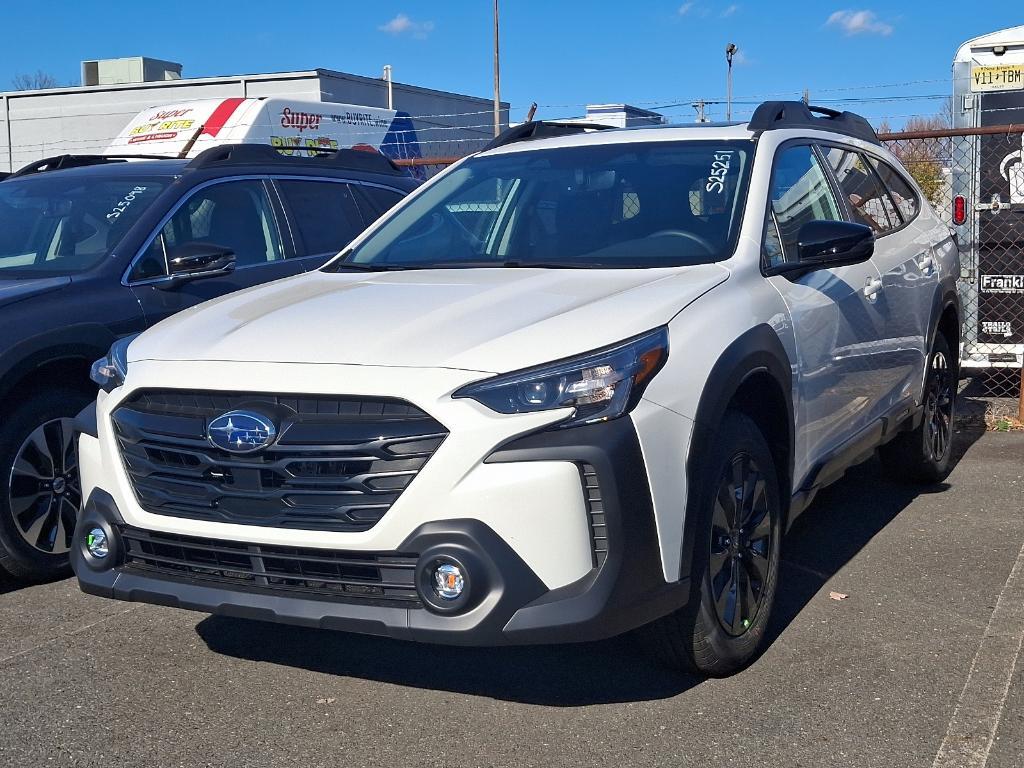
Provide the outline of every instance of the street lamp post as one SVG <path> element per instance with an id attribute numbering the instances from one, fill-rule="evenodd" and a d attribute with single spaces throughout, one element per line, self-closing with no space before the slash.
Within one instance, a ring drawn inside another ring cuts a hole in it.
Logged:
<path id="1" fill-rule="evenodd" d="M 731 121 L 732 117 L 731 113 L 732 101 L 732 70 L 733 58 L 738 48 L 734 43 L 729 43 L 726 48 L 726 56 L 728 69 L 727 72 L 727 121 Z"/>
<path id="2" fill-rule="evenodd" d="M 494 110 L 494 135 L 498 136 L 500 132 L 501 122 L 500 83 L 499 50 L 499 5 L 498 0 L 494 0 L 494 9 L 493 13 L 494 27 Z"/>

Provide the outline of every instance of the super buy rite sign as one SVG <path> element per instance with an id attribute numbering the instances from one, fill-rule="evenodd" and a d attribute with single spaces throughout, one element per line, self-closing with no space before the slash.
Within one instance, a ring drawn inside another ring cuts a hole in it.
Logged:
<path id="1" fill-rule="evenodd" d="M 135 116 L 105 150 L 108 155 L 158 155 L 168 157 L 193 157 L 210 147 L 228 143 L 258 143 L 280 147 L 285 154 L 313 155 L 317 149 L 361 148 L 378 150 L 395 117 L 395 110 L 322 102 L 307 102 L 284 99 L 227 98 L 195 100 L 146 109 Z"/>

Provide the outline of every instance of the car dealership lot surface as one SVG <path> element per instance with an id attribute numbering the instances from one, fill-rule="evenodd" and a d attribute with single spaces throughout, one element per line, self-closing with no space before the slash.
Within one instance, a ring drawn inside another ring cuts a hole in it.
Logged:
<path id="1" fill-rule="evenodd" d="M 769 649 L 752 668 L 734 678 L 702 682 L 662 671 L 623 640 L 577 646 L 505 649 L 465 649 L 430 647 L 237 620 L 84 596 L 72 580 L 25 588 L 0 587 L 0 765 L 224 765 L 413 765 L 932 766 L 943 740 L 954 747 L 966 738 L 950 720 L 963 693 L 963 710 L 1000 721 L 986 765 L 999 768 L 1024 765 L 1024 660 L 1018 659 L 1005 699 L 968 679 L 976 653 L 989 670 L 1012 658 L 1020 613 L 1004 610 L 993 619 L 998 597 L 1021 580 L 1008 580 L 1024 543 L 1024 434 L 961 433 L 967 452 L 945 486 L 920 492 L 881 479 L 872 461 L 824 493 L 796 526 L 784 552 L 782 597 Z M 1010 634 L 979 653 L 985 632 Z M 849 595 L 845 600 L 830 600 L 830 591 Z"/>

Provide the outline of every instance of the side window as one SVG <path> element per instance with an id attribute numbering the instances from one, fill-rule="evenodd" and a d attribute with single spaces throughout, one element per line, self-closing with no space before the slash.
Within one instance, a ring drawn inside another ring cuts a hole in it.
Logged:
<path id="1" fill-rule="evenodd" d="M 268 263 L 283 258 L 283 250 L 279 231 L 264 184 L 258 180 L 240 180 L 213 184 L 194 193 L 179 207 L 151 244 L 132 272 L 131 280 L 148 279 L 166 274 L 167 259 L 173 258 L 175 248 L 187 244 L 200 242 L 226 246 L 235 253 L 237 266 L 242 267 Z"/>
<path id="2" fill-rule="evenodd" d="M 776 157 L 770 190 L 771 215 L 767 224 L 763 251 L 769 266 L 774 266 L 782 262 L 795 259 L 799 230 L 802 225 L 813 220 L 841 220 L 842 216 L 824 170 L 820 165 L 812 147 L 804 144 L 783 149 Z"/>
<path id="3" fill-rule="evenodd" d="M 338 253 L 362 231 L 363 223 L 355 203 L 350 186 L 346 183 L 321 181 L 282 180 L 277 183 L 294 222 L 298 229 L 296 247 L 298 256 L 331 255 Z"/>
<path id="4" fill-rule="evenodd" d="M 846 199 L 855 222 L 869 226 L 876 234 L 880 235 L 900 225 L 901 221 L 889 197 L 876 174 L 871 171 L 862 154 L 853 150 L 834 147 L 827 148 L 827 157 L 837 179 L 841 192 Z"/>
<path id="5" fill-rule="evenodd" d="M 359 200 L 364 219 L 368 225 L 373 222 L 401 201 L 404 196 L 392 190 L 362 185 L 358 185 Z"/>
<path id="6" fill-rule="evenodd" d="M 887 163 L 870 156 L 870 162 L 888 190 L 900 214 L 905 222 L 914 218 L 917 214 L 919 206 L 917 195 L 902 175 Z"/>

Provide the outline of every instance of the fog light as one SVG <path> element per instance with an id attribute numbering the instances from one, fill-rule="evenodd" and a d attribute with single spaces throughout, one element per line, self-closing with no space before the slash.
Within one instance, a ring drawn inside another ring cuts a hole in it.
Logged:
<path id="1" fill-rule="evenodd" d="M 101 527 L 94 527 L 87 533 L 85 541 L 88 552 L 94 557 L 98 559 L 103 559 L 107 557 L 109 553 L 109 544 L 106 532 Z"/>
<path id="2" fill-rule="evenodd" d="M 465 580 L 461 568 L 451 563 L 444 563 L 437 566 L 434 572 L 434 589 L 438 596 L 446 600 L 455 600 L 462 594 L 465 586 Z"/>

